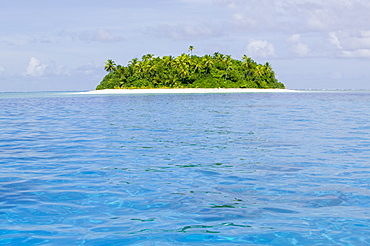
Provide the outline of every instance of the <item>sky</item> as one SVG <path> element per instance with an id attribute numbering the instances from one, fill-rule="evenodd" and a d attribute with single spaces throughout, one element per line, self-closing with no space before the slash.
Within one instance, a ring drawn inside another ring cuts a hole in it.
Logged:
<path id="1" fill-rule="evenodd" d="M 125 65 L 133 58 L 139 58 L 148 53 L 158 56 L 170 55 L 177 56 L 188 52 L 189 46 L 194 46 L 193 54 L 201 56 L 218 52 L 240 60 L 244 54 L 259 63 L 270 62 L 279 81 L 285 84 L 288 89 L 370 89 L 370 17 L 370 1 L 364 0 L 174 0 L 65 0 L 61 1 L 39 0 L 26 1 L 22 0 L 0 1 L 0 92 L 35 91 L 83 91 L 94 90 L 106 74 L 103 63 L 110 58 L 118 64 Z"/>

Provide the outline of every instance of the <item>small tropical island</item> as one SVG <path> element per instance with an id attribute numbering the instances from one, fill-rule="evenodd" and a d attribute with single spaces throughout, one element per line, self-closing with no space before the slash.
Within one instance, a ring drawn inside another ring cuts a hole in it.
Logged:
<path id="1" fill-rule="evenodd" d="M 194 88 L 245 88 L 268 89 L 285 89 L 284 84 L 278 81 L 275 77 L 275 73 L 269 63 L 259 64 L 244 54 L 242 61 L 234 59 L 229 55 L 224 55 L 218 52 L 211 55 L 198 56 L 192 54 L 193 46 L 189 47 L 190 54 L 182 54 L 177 57 L 169 56 L 157 57 L 152 54 L 143 55 L 141 59 L 135 58 L 130 61 L 127 66 L 116 65 L 113 60 L 107 60 L 105 64 L 105 69 L 108 73 L 96 88 L 96 90 L 111 89 L 147 89 Z"/>

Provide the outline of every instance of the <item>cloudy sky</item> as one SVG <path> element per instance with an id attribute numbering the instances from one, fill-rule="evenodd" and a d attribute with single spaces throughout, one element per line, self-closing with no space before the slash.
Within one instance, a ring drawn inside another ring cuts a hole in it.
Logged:
<path id="1" fill-rule="evenodd" d="M 126 65 L 130 59 L 149 53 L 159 56 L 168 55 L 176 56 L 187 52 L 190 45 L 195 47 L 194 54 L 203 55 L 218 52 L 231 55 L 236 59 L 240 59 L 245 54 L 260 63 L 270 62 L 277 75 L 278 79 L 291 89 L 370 89 L 370 1 L 362 0 L 160 0 L 65 0 L 61 1 L 39 0 L 26 1 L 20 0 L 0 0 L 0 92 L 15 91 L 70 91 L 93 90 L 105 74 L 104 63 L 107 59 L 113 59 L 118 64 Z"/>

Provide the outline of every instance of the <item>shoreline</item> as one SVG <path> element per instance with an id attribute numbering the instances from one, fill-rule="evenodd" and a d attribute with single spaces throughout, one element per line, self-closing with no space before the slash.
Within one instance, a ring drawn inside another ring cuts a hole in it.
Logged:
<path id="1" fill-rule="evenodd" d="M 252 88 L 248 89 L 240 88 L 177 88 L 165 89 L 160 88 L 156 89 L 108 89 L 98 90 L 83 92 L 78 92 L 74 94 L 192 94 L 215 93 L 249 93 L 280 92 L 278 93 L 285 92 L 298 92 L 297 90 L 281 89 L 256 89 Z"/>

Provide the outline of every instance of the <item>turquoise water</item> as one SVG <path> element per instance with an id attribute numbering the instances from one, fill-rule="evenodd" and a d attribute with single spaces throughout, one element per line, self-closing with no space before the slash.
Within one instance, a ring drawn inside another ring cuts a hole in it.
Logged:
<path id="1" fill-rule="evenodd" d="M 273 93 L 142 95 L 78 95 L 67 93 L 0 93 L 0 245 L 370 245 L 370 92 L 350 91 L 346 92 L 319 92 Z"/>

